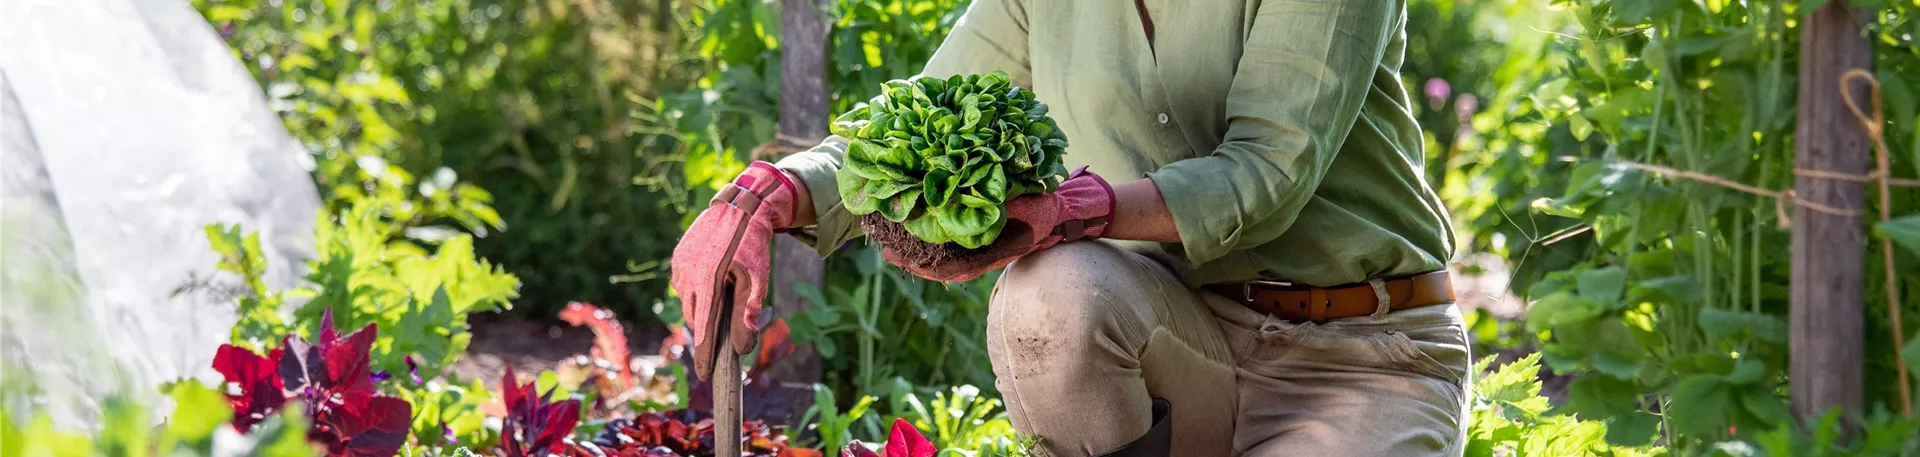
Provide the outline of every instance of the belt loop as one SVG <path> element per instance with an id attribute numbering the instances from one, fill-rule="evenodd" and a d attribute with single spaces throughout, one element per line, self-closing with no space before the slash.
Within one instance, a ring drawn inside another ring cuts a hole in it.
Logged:
<path id="1" fill-rule="evenodd" d="M 1379 318 L 1385 316 L 1390 312 L 1391 304 L 1391 299 L 1389 294 L 1386 289 L 1384 280 L 1377 278 L 1372 278 L 1367 281 L 1371 287 L 1376 297 L 1377 304 L 1376 310 L 1370 316 L 1374 318 Z"/>
<path id="2" fill-rule="evenodd" d="M 1309 291 L 1309 298 L 1310 302 L 1308 310 L 1309 314 L 1309 320 L 1317 324 L 1323 324 L 1327 322 L 1328 318 L 1328 312 L 1331 306 L 1330 300 L 1326 293 L 1326 289 L 1318 288 L 1314 288 Z"/>

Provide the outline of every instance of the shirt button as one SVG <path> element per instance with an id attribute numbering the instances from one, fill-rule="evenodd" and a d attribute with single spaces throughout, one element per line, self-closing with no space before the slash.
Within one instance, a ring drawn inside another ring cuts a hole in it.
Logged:
<path id="1" fill-rule="evenodd" d="M 1157 119 L 1160 124 L 1165 124 L 1169 122 L 1169 116 L 1165 113 L 1159 113 Z"/>

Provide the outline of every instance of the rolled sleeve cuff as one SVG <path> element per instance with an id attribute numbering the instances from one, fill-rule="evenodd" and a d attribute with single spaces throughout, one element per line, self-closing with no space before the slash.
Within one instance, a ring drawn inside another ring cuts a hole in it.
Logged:
<path id="1" fill-rule="evenodd" d="M 1147 175 L 1158 189 L 1175 223 L 1187 261 L 1194 267 L 1227 256 L 1237 244 L 1241 228 L 1244 223 L 1241 199 L 1232 186 L 1221 183 L 1221 177 L 1231 174 L 1224 170 L 1216 170 L 1203 160 L 1190 160 L 1173 163 Z"/>
<path id="2" fill-rule="evenodd" d="M 841 203 L 836 175 L 841 166 L 839 158 L 845 147 L 846 139 L 833 135 L 820 145 L 803 152 L 790 155 L 776 162 L 775 167 L 790 173 L 799 178 L 809 191 L 816 217 L 814 248 L 823 258 L 837 251 L 843 244 L 861 235 L 858 224 L 858 218 L 847 211 Z"/>

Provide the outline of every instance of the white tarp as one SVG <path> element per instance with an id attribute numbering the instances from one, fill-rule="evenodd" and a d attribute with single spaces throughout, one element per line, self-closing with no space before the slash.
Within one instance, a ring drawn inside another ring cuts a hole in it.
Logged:
<path id="1" fill-rule="evenodd" d="M 6 90 L 0 169 L 1 256 L 0 306 L 7 385 L 30 376 L 48 401 L 34 408 L 48 410 L 62 426 L 88 426 L 103 394 L 115 391 L 152 395 L 159 383 L 182 377 L 218 378 L 209 367 L 215 348 L 228 337 L 233 304 L 209 293 L 174 293 L 194 281 L 233 284 L 236 277 L 217 271 L 202 228 L 211 222 L 238 223 L 258 233 L 269 261 L 268 284 L 276 289 L 292 286 L 300 273 L 295 261 L 310 256 L 317 195 L 303 164 L 310 160 L 266 106 L 260 89 L 200 15 L 184 0 L 0 0 L 0 75 Z"/>

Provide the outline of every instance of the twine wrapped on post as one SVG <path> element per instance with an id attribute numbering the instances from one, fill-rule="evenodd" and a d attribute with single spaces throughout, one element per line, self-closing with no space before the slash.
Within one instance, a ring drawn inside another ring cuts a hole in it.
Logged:
<path id="1" fill-rule="evenodd" d="M 1874 144 L 1876 155 L 1876 169 L 1858 182 L 1877 181 L 1880 198 L 1879 213 L 1882 224 L 1891 219 L 1891 186 L 1917 186 L 1914 180 L 1900 180 L 1891 177 L 1890 159 L 1883 129 L 1885 123 L 1880 98 L 1880 85 L 1873 75 L 1862 69 L 1854 68 L 1843 74 L 1841 82 L 1846 105 L 1864 126 Z M 1883 237 L 1881 247 L 1885 277 L 1883 282 L 1888 305 L 1888 317 L 1893 337 L 1893 355 L 1898 373 L 1898 388 L 1903 416 L 1912 418 L 1912 406 L 1908 370 L 1900 352 L 1905 337 L 1899 304 L 1892 243 L 1890 239 Z M 1864 81 L 1868 89 L 1872 111 L 1870 115 L 1861 108 L 1846 89 L 1850 82 L 1857 79 Z M 1855 177 L 1836 177 L 1828 179 L 1851 179 Z"/>
<path id="2" fill-rule="evenodd" d="M 1872 112 L 1867 112 L 1849 95 L 1843 101 L 1862 124 L 1876 147 L 1876 169 L 1868 174 L 1855 174 L 1809 169 L 1796 169 L 1792 171 L 1796 176 L 1864 183 L 1877 183 L 1880 195 L 1879 215 L 1882 223 L 1891 219 L 1891 187 L 1920 187 L 1920 180 L 1895 178 L 1891 176 L 1890 157 L 1884 137 L 1884 118 L 1880 100 L 1880 86 L 1876 78 L 1865 70 L 1856 68 L 1848 71 L 1842 77 L 1842 90 L 1858 79 L 1867 86 Z M 1864 217 L 1866 212 L 1795 199 L 1794 190 L 1771 190 L 1708 174 L 1662 166 L 1622 161 L 1614 165 L 1649 172 L 1671 179 L 1681 179 L 1705 183 L 1741 192 L 1773 199 L 1779 228 L 1791 227 L 1787 206 L 1792 205 L 1827 214 L 1849 217 Z M 1888 314 L 1894 345 L 1893 355 L 1899 380 L 1899 394 L 1903 416 L 1912 418 L 1912 406 L 1908 368 L 1900 354 L 1905 335 L 1899 307 L 1897 281 L 1891 240 L 1883 238 L 1881 244 L 1883 263 L 1885 292 L 1888 304 Z"/>

